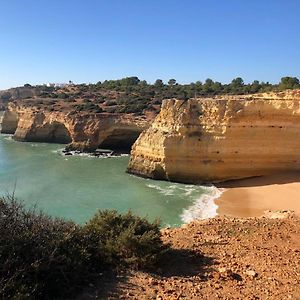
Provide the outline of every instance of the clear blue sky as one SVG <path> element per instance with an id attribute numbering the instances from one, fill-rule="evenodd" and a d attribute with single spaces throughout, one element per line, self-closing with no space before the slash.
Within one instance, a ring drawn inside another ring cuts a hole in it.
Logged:
<path id="1" fill-rule="evenodd" d="M 135 75 L 150 82 L 158 78 L 165 80 L 173 78 L 180 82 L 202 81 L 209 77 L 224 83 L 239 75 L 247 82 L 257 79 L 265 81 L 276 82 L 284 75 L 300 77 L 300 0 L 135 0 L 47 0 L 2 0 L 0 6 L 0 89 L 29 83 L 34 84 L 46 82 L 65 82 L 69 80 L 76 82 L 95 82 L 107 79 L 114 79 Z"/>

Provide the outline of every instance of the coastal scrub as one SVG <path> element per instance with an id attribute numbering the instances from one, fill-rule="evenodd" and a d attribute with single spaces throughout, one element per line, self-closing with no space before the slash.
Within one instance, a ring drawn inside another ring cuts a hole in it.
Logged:
<path id="1" fill-rule="evenodd" d="M 159 224 L 157 222 L 151 223 L 145 219 L 137 217 L 129 213 L 122 215 L 114 211 L 99 212 L 86 224 L 81 226 L 65 220 L 50 217 L 33 209 L 25 209 L 22 203 L 16 201 L 12 196 L 0 198 L 0 294 L 5 299 L 16 299 L 33 298 L 37 299 L 70 297 L 83 288 L 100 279 L 102 271 L 112 271 L 124 267 L 149 267 L 155 264 L 165 249 L 160 238 Z"/>

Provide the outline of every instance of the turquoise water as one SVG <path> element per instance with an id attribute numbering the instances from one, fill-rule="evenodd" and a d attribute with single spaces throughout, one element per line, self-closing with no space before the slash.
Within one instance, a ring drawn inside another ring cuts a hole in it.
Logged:
<path id="1" fill-rule="evenodd" d="M 214 187 L 206 187 L 191 185 L 177 184 L 168 182 L 143 179 L 125 173 L 129 157 L 99 158 L 84 156 L 63 156 L 60 152 L 64 145 L 56 144 L 32 143 L 15 142 L 9 135 L 0 135 L 0 195 L 15 192 L 16 197 L 30 207 L 34 205 L 48 214 L 73 220 L 80 223 L 87 221 L 98 209 L 115 209 L 121 212 L 131 209 L 134 213 L 146 217 L 150 220 L 160 218 L 163 225 L 176 226 L 195 218 L 203 218 L 215 215 L 216 211 L 212 198 L 216 196 L 216 191 Z"/>

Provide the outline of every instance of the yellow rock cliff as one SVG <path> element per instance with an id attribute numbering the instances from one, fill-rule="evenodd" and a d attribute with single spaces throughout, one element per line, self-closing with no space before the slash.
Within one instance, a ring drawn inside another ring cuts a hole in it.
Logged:
<path id="1" fill-rule="evenodd" d="M 51 111 L 39 110 L 33 107 L 19 106 L 11 103 L 3 115 L 1 133 L 7 133 L 14 134 L 14 139 L 20 141 L 48 142 L 63 143 L 70 143 L 68 149 L 73 150 L 92 151 L 99 147 L 106 148 L 130 148 L 139 135 L 148 125 L 148 121 L 145 117 L 139 116 L 134 116 L 131 114 L 114 114 L 102 113 L 98 114 L 80 113 L 69 113 L 56 111 L 52 112 Z"/>
<path id="2" fill-rule="evenodd" d="M 262 175 L 287 170 L 300 170 L 300 90 L 261 94 L 242 96 L 227 96 L 205 99 L 191 99 L 185 102 L 178 100 L 164 100 L 161 111 L 150 128 L 143 132 L 132 147 L 131 158 L 128 167 L 128 172 L 138 175 L 157 179 L 161 179 L 188 183 L 215 182 Z"/>

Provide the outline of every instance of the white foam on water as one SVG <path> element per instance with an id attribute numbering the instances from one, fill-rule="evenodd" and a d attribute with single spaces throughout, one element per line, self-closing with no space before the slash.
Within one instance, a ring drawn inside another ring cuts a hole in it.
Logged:
<path id="1" fill-rule="evenodd" d="M 147 184 L 148 187 L 154 189 L 156 189 L 160 193 L 164 195 L 171 196 L 175 194 L 177 189 L 179 188 L 175 185 L 169 185 L 165 187 L 162 187 L 158 185 L 154 184 Z"/>
<path id="2" fill-rule="evenodd" d="M 159 193 L 166 195 L 174 195 L 174 190 L 171 186 L 169 187 L 164 188 L 154 184 L 145 184 L 150 188 L 155 189 L 159 191 Z"/>
<path id="3" fill-rule="evenodd" d="M 216 216 L 218 207 L 215 203 L 214 200 L 218 198 L 219 198 L 222 193 L 222 190 L 214 186 L 207 186 L 201 188 L 205 191 L 204 192 L 200 197 L 196 199 L 192 205 L 185 209 L 183 211 L 180 217 L 183 222 L 186 223 L 193 221 L 193 220 L 202 219 L 212 218 Z"/>
<path id="4" fill-rule="evenodd" d="M 207 186 L 193 185 L 171 184 L 162 187 L 158 184 L 152 182 L 145 185 L 149 186 L 148 187 L 156 190 L 160 193 L 167 196 L 178 195 L 192 201 L 192 204 L 183 210 L 180 216 L 183 223 L 187 223 L 197 219 L 204 219 L 211 218 L 216 216 L 218 207 L 215 203 L 215 199 L 219 198 L 223 191 L 223 189 L 219 189 L 213 185 Z"/>
<path id="5" fill-rule="evenodd" d="M 63 155 L 63 152 L 61 152 L 65 149 L 63 148 L 59 148 L 61 149 L 51 150 L 52 153 L 59 154 Z"/>
<path id="6" fill-rule="evenodd" d="M 13 135 L 9 134 L 0 134 L 3 135 L 5 140 L 10 141 L 15 141 L 13 139 Z"/>
<path id="7" fill-rule="evenodd" d="M 160 187 L 162 186 L 158 185 L 152 183 L 150 184 L 145 184 L 150 188 L 151 188 L 155 189 L 159 191 L 159 193 L 169 196 L 171 196 L 179 193 L 185 196 L 189 196 L 195 191 L 200 188 L 198 187 L 200 186 L 190 185 L 186 185 L 184 186 L 180 184 L 172 184 L 165 187 Z"/>

